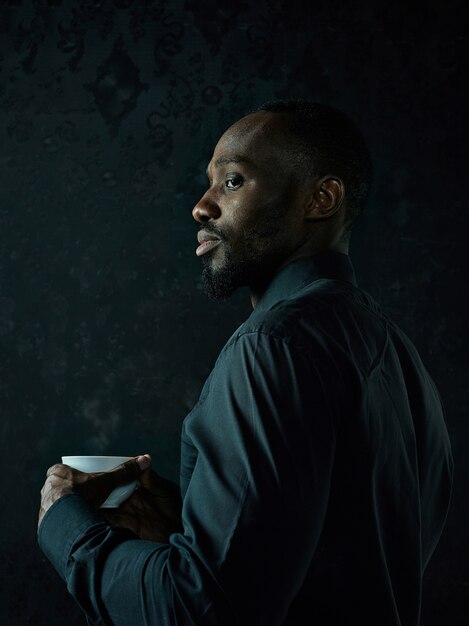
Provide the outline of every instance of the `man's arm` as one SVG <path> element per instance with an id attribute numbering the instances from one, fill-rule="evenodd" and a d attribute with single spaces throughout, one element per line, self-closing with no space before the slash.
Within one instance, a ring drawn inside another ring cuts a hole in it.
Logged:
<path id="1" fill-rule="evenodd" d="M 249 333 L 234 340 L 222 351 L 203 396 L 184 422 L 185 431 L 199 454 L 184 498 L 182 512 L 183 532 L 173 533 L 167 543 L 143 541 L 127 530 L 111 527 L 93 507 L 77 495 L 64 496 L 45 516 L 39 538 L 42 547 L 66 581 L 69 590 L 94 624 L 183 625 L 192 623 L 212 625 L 274 626 L 282 623 L 289 605 L 300 588 L 316 546 L 326 512 L 335 442 L 334 420 L 322 388 L 320 373 L 310 357 L 284 340 L 261 333 Z"/>

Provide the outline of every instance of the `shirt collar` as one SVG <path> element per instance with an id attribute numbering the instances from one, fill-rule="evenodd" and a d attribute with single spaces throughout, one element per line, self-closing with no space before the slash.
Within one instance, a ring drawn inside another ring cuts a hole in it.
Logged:
<path id="1" fill-rule="evenodd" d="M 310 283 L 322 278 L 345 281 L 357 286 L 355 274 L 350 258 L 347 254 L 331 251 L 327 251 L 296 259 L 284 267 L 275 275 L 256 305 L 255 309 L 265 310 L 270 308 L 280 301 L 289 297 Z"/>

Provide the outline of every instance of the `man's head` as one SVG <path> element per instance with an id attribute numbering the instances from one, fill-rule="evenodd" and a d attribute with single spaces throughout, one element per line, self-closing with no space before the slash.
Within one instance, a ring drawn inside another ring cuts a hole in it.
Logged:
<path id="1" fill-rule="evenodd" d="M 277 270 L 295 258 L 330 249 L 346 252 L 350 229 L 366 199 L 369 185 L 371 168 L 367 149 L 359 130 L 344 114 L 329 106 L 299 101 L 277 101 L 263 105 L 234 124 L 223 134 L 216 146 L 207 170 L 210 186 L 193 210 L 193 216 L 201 225 L 198 236 L 201 243 L 196 253 L 202 256 L 204 285 L 209 296 L 215 299 L 227 298 L 238 286 L 249 285 L 255 300 Z"/>

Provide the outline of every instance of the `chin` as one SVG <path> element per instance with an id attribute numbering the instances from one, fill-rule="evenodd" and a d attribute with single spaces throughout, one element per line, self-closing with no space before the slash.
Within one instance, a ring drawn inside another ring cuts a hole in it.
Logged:
<path id="1" fill-rule="evenodd" d="M 211 259 L 204 259 L 202 277 L 204 291 L 209 298 L 213 300 L 226 300 L 239 288 L 248 284 L 249 271 L 251 267 L 251 262 L 235 262 L 228 258 L 221 262 L 216 263 Z"/>

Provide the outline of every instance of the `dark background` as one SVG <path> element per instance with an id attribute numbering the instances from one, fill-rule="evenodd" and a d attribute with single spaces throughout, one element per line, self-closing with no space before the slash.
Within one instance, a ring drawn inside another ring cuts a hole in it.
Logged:
<path id="1" fill-rule="evenodd" d="M 225 340 L 251 311 L 247 291 L 238 292 L 228 303 L 211 303 L 202 293 L 191 209 L 205 188 L 205 168 L 220 132 L 244 113 L 271 97 L 303 97 L 329 103 L 347 111 L 365 131 L 375 162 L 375 181 L 371 200 L 353 238 L 351 252 L 361 286 L 373 294 L 415 342 L 444 399 L 456 465 L 453 503 L 443 537 L 425 576 L 422 626 L 461 626 L 467 623 L 468 594 L 467 405 L 466 317 L 463 308 L 467 284 L 462 251 L 467 235 L 467 170 L 461 139 L 468 106 L 463 100 L 467 77 L 463 67 L 464 3 L 451 1 L 415 4 L 376 1 L 364 5 L 326 0 L 305 4 L 267 0 L 220 5 L 215 1 L 85 1 L 69 2 L 0 2 L 0 387 L 1 495 L 0 622 L 7 625 L 75 626 L 85 622 L 53 569 L 36 546 L 36 524 L 39 494 L 47 467 L 65 454 L 153 454 L 157 471 L 174 480 L 178 479 L 180 426 Z"/>

